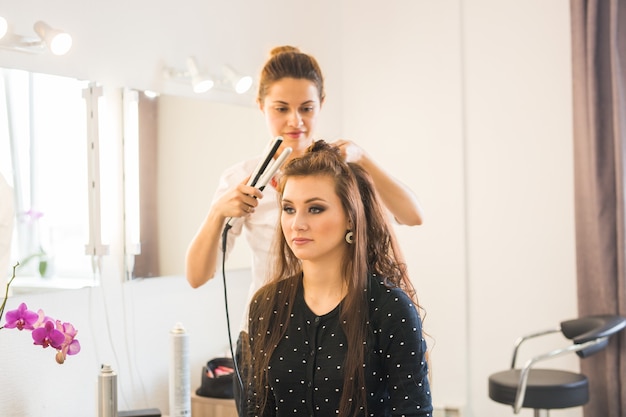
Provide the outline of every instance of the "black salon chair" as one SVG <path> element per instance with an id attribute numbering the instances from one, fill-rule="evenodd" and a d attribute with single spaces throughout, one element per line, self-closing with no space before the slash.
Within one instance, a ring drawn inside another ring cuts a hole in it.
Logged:
<path id="1" fill-rule="evenodd" d="M 521 408 L 533 408 L 535 417 L 548 416 L 550 409 L 558 409 L 582 406 L 589 401 L 589 383 L 587 377 L 583 374 L 554 369 L 539 369 L 534 367 L 535 363 L 574 352 L 581 358 L 585 358 L 605 348 L 608 344 L 610 336 L 619 332 L 626 327 L 626 317 L 614 315 L 595 315 L 561 322 L 559 327 L 521 337 L 515 342 L 510 370 L 493 373 L 489 378 L 489 397 L 494 401 L 512 406 L 515 414 L 519 413 Z M 572 341 L 570 345 L 534 357 L 528 360 L 522 369 L 514 367 L 521 344 L 529 339 L 559 332 Z"/>

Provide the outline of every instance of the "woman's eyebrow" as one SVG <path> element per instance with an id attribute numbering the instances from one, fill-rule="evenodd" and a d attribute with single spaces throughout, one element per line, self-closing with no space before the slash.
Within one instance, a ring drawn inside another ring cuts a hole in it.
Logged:
<path id="1" fill-rule="evenodd" d="M 308 199 L 303 202 L 309 204 L 307 203 L 318 202 L 326 202 L 326 200 L 320 197 L 312 197 Z M 291 200 L 284 198 L 283 197 L 282 202 L 290 203 L 294 204 L 293 203 Z"/>

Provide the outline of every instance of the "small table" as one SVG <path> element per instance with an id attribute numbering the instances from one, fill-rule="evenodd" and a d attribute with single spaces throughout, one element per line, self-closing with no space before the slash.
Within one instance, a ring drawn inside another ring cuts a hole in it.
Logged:
<path id="1" fill-rule="evenodd" d="M 191 401 L 191 409 L 193 417 L 238 417 L 235 401 L 234 399 L 225 399 L 205 397 L 199 396 L 192 392 Z"/>

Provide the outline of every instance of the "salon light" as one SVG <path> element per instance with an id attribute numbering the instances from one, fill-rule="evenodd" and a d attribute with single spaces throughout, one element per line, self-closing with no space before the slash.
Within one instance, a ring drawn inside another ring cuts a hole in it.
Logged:
<path id="1" fill-rule="evenodd" d="M 8 30 L 8 23 L 6 19 L 4 17 L 0 16 L 0 39 L 2 39 L 6 34 Z"/>
<path id="2" fill-rule="evenodd" d="M 124 191 L 125 235 L 126 279 L 132 279 L 136 255 L 141 254 L 141 227 L 140 204 L 140 178 L 139 165 L 135 162 L 139 161 L 139 102 L 138 91 L 127 89 L 123 90 L 124 139 Z"/>
<path id="3" fill-rule="evenodd" d="M 152 99 L 157 98 L 159 95 L 159 93 L 155 91 L 151 90 L 144 90 L 143 93 L 147 98 Z"/>
<path id="4" fill-rule="evenodd" d="M 72 39 L 70 35 L 57 29 L 53 29 L 43 21 L 39 21 L 34 24 L 34 31 L 39 36 L 24 36 L 15 34 L 10 31 L 8 22 L 2 17 L 0 17 L 0 49 L 4 49 L 13 51 L 31 53 L 42 53 L 47 49 L 56 55 L 64 55 L 69 51 L 72 45 Z"/>
<path id="5" fill-rule="evenodd" d="M 233 69 L 229 65 L 224 65 L 223 68 L 224 73 L 228 81 L 231 83 L 237 94 L 243 94 L 247 92 L 251 87 L 253 83 L 252 77 L 247 75 L 243 76 L 239 74 Z"/>
<path id="6" fill-rule="evenodd" d="M 250 76 L 243 76 L 237 73 L 233 68 L 225 64 L 222 68 L 222 76 L 218 78 L 209 77 L 205 72 L 200 70 L 197 62 L 194 56 L 187 57 L 187 70 L 180 70 L 170 67 L 166 67 L 163 72 L 165 78 L 180 81 L 187 83 L 191 83 L 194 93 L 203 93 L 213 89 L 229 92 L 234 90 L 238 94 L 244 94 L 249 91 L 253 84 L 253 78 Z"/>
<path id="7" fill-rule="evenodd" d="M 34 30 L 47 45 L 51 52 L 56 55 L 65 55 L 70 49 L 72 45 L 72 37 L 68 34 L 60 30 L 51 28 L 49 25 L 42 21 L 39 21 L 34 24 Z"/>
<path id="8" fill-rule="evenodd" d="M 211 79 L 203 78 L 199 76 L 194 76 L 191 81 L 193 90 L 194 92 L 199 94 L 204 93 L 208 91 L 213 87 L 214 83 Z"/>
<path id="9" fill-rule="evenodd" d="M 184 82 L 186 83 L 190 83 L 194 92 L 198 94 L 204 93 L 208 91 L 213 87 L 215 83 L 211 77 L 201 72 L 194 56 L 190 56 L 187 60 L 187 70 L 181 70 L 169 67 L 165 68 L 163 72 L 165 77 L 166 78 Z"/>
<path id="10" fill-rule="evenodd" d="M 192 87 L 194 92 L 200 94 L 208 91 L 214 86 L 214 82 L 211 78 L 206 75 L 202 75 L 199 70 L 195 57 L 189 57 L 187 60 L 187 65 L 189 73 L 191 77 L 191 81 Z"/>

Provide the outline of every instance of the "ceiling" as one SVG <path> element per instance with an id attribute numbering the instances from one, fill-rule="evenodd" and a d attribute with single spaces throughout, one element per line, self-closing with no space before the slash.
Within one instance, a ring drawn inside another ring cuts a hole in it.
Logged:
<path id="1" fill-rule="evenodd" d="M 0 66 L 71 76 L 98 81 L 102 83 L 174 94 L 191 94 L 187 85 L 165 80 L 162 74 L 165 66 L 184 69 L 187 56 L 194 55 L 200 66 L 212 72 L 220 72 L 223 64 L 228 64 L 241 72 L 256 76 L 272 47 L 281 44 L 291 44 L 315 55 L 325 70 L 326 76 L 339 77 L 341 56 L 341 16 L 344 3 L 331 0 L 317 0 L 313 2 L 302 2 L 294 0 L 267 0 L 263 1 L 237 0 L 193 0 L 176 2 L 160 0 L 112 0 L 99 2 L 79 0 L 30 0 L 26 8 L 24 1 L 4 2 L 1 12 L 17 35 L 34 36 L 33 24 L 40 19 L 55 28 L 63 29 L 73 36 L 73 48 L 67 55 L 60 57 L 48 53 L 30 54 L 0 49 Z"/>

